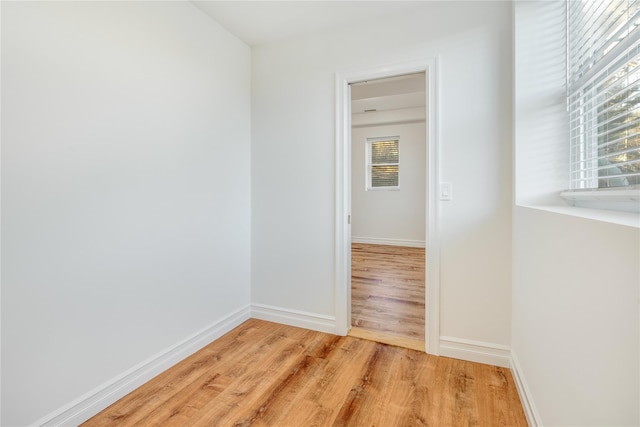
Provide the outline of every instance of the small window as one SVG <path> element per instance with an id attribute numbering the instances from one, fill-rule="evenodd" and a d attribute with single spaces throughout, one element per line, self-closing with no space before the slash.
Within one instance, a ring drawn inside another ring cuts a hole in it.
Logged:
<path id="1" fill-rule="evenodd" d="M 367 191 L 378 190 L 399 190 L 399 137 L 388 137 L 386 138 L 371 138 L 367 139 L 366 154 Z"/>

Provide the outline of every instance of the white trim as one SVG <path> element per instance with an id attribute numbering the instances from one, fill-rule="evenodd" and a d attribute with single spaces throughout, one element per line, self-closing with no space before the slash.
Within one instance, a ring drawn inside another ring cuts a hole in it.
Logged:
<path id="1" fill-rule="evenodd" d="M 440 220 L 441 201 L 439 197 L 440 175 L 440 157 L 439 150 L 440 144 L 439 107 L 439 64 L 437 58 L 430 59 L 426 69 L 427 81 L 427 142 L 427 182 L 428 196 L 426 209 L 427 215 L 427 247 L 425 252 L 429 254 L 426 260 L 426 310 L 425 317 L 428 327 L 427 335 L 425 339 L 427 352 L 436 355 L 440 355 Z"/>
<path id="2" fill-rule="evenodd" d="M 374 187 L 372 181 L 373 177 L 372 170 L 374 166 L 398 166 L 400 169 L 400 136 L 392 136 L 388 137 L 379 137 L 367 138 L 365 142 L 365 191 L 400 191 L 400 179 L 399 168 L 396 172 L 398 180 L 398 185 L 392 186 L 386 186 Z M 392 141 L 396 142 L 398 147 L 398 162 L 394 163 L 373 163 L 373 144 L 377 142 L 389 142 Z"/>
<path id="3" fill-rule="evenodd" d="M 251 306 L 251 317 L 262 320 L 270 321 L 291 326 L 303 328 L 327 333 L 336 334 L 336 322 L 335 317 L 326 315 L 319 314 L 262 304 L 254 303 Z"/>
<path id="4" fill-rule="evenodd" d="M 352 243 L 367 244 L 382 245 L 399 246 L 421 248 L 426 248 L 426 241 L 411 240 L 393 239 L 383 238 L 361 237 L 353 237 L 352 235 L 351 241 Z"/>
<path id="5" fill-rule="evenodd" d="M 425 103 L 427 110 L 427 153 L 425 161 L 427 168 L 427 198 L 426 207 L 427 251 L 430 255 L 426 259 L 426 294 L 425 315 L 427 326 L 425 333 L 426 351 L 431 354 L 438 355 L 440 342 L 439 315 L 440 295 L 440 246 L 439 227 L 440 201 L 438 197 L 439 173 L 439 109 L 438 58 L 431 58 L 386 65 L 345 73 L 336 73 L 335 99 L 336 103 L 336 138 L 335 223 L 335 287 L 336 333 L 346 335 L 350 327 L 350 269 L 351 241 L 349 220 L 350 216 L 351 188 L 350 178 L 351 170 L 351 144 L 350 83 L 367 80 L 424 72 L 426 81 Z"/>
<path id="6" fill-rule="evenodd" d="M 0 333 L 0 366 L 2 366 L 1 358 L 2 350 L 2 339 Z M 0 423 L 2 419 L 1 411 L 2 392 L 0 386 Z M 2 206 L 2 202 L 1 191 L 0 194 L 0 225 L 2 222 L 1 218 Z M 0 166 L 1 164 L 2 141 L 0 136 Z M 2 293 L 1 279 L 0 282 L 0 308 L 2 305 L 1 297 Z M 0 104 L 0 129 L 2 128 L 1 121 L 2 114 L 1 113 L 1 101 Z M 1 17 L 2 5 L 0 0 L 0 24 L 2 21 Z M 0 278 L 2 277 L 1 270 L 2 270 L 1 261 L 0 263 Z M 0 370 L 0 384 L 2 384 L 2 380 L 1 369 Z M 1 182 L 1 178 L 2 174 L 0 172 L 0 188 L 2 188 Z M 0 70 L 2 70 L 1 63 L 1 54 L 0 57 Z M 0 33 L 0 46 L 2 45 L 1 40 L 1 30 Z M 2 241 L 1 237 L 2 233 L 0 228 L 0 241 Z M 0 322 L 0 330 L 2 330 L 1 321 Z M 1 89 L 0 92 L 0 99 L 2 99 L 1 94 Z M 2 258 L 0 250 L 0 261 Z M 0 88 L 2 86 L 0 83 Z"/>
<path id="7" fill-rule="evenodd" d="M 526 381 L 515 352 L 512 349 L 511 354 L 511 369 L 516 387 L 524 410 L 527 421 L 530 427 L 542 427 L 543 425 L 539 414 L 534 403 L 531 393 Z"/>
<path id="8" fill-rule="evenodd" d="M 401 191 L 400 186 L 377 187 L 369 187 L 368 184 L 365 188 L 365 191 L 369 192 L 374 191 Z"/>
<path id="9" fill-rule="evenodd" d="M 440 336 L 440 355 L 447 357 L 508 368 L 510 365 L 510 347 L 505 345 L 477 341 L 445 336 Z"/>
<path id="10" fill-rule="evenodd" d="M 640 188 L 634 188 L 632 189 L 601 189 L 579 190 L 571 190 L 560 192 L 561 197 L 566 200 L 606 200 L 619 201 L 640 202 Z"/>
<path id="11" fill-rule="evenodd" d="M 334 269 L 335 293 L 336 333 L 340 335 L 347 335 L 351 325 L 350 311 L 351 299 L 350 287 L 351 253 L 350 237 L 351 231 L 350 221 L 351 215 L 351 178 L 350 173 L 351 167 L 350 163 L 351 155 L 351 119 L 350 90 L 349 81 L 338 73 L 335 75 L 335 87 L 336 91 L 335 98 L 336 103 L 335 114 L 336 131 L 335 142 L 335 171 L 336 175 L 335 184 L 335 235 L 334 250 L 335 254 Z"/>
<path id="12" fill-rule="evenodd" d="M 31 426 L 56 426 L 79 425 L 124 396 L 208 344 L 217 339 L 250 318 L 250 306 L 246 305 L 216 321 L 209 326 L 153 356 L 66 405 L 32 423 Z"/>
<path id="13" fill-rule="evenodd" d="M 631 189 L 604 189 L 576 190 L 564 191 L 560 193 L 560 197 L 564 200 L 571 206 L 596 209 L 618 211 L 631 213 L 637 216 L 640 212 L 640 188 L 635 188 Z"/>

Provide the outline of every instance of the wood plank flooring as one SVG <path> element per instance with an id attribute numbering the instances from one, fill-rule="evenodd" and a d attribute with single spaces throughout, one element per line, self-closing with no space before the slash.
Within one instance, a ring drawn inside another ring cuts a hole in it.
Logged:
<path id="1" fill-rule="evenodd" d="M 343 337 L 252 319 L 150 381 L 86 422 L 82 426 L 257 426 L 297 427 L 312 426 L 527 426 L 511 374 L 508 369 L 428 355 L 424 353 L 347 336 Z"/>
<path id="2" fill-rule="evenodd" d="M 353 243 L 352 248 L 352 327 L 351 335 L 412 348 L 424 350 L 425 326 L 425 248 L 419 248 Z"/>

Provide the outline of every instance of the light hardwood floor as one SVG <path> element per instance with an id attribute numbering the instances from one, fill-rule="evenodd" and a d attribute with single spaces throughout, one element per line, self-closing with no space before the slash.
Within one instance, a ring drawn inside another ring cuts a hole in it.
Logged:
<path id="1" fill-rule="evenodd" d="M 425 249 L 419 248 L 353 243 L 352 248 L 352 327 L 350 335 L 420 350 L 424 350 L 425 326 Z"/>
<path id="2" fill-rule="evenodd" d="M 425 353 L 351 337 L 343 337 L 252 319 L 160 375 L 89 420 L 82 426 L 256 426 L 289 427 L 324 426 L 377 426 L 381 427 L 434 426 L 526 426 L 525 418 L 510 371 L 502 368 L 429 355 Z"/>

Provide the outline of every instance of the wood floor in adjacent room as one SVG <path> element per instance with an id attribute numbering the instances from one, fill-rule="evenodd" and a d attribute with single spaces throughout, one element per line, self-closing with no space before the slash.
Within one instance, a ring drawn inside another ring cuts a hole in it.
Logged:
<path id="1" fill-rule="evenodd" d="M 421 350 L 425 350 L 425 248 L 419 248 L 370 244 L 352 243 L 352 289 L 351 293 L 352 303 L 351 317 L 353 326 L 350 335 Z"/>
<path id="2" fill-rule="evenodd" d="M 511 373 L 508 369 L 428 355 L 422 352 L 378 343 L 353 337 L 343 337 L 257 320 L 251 319 L 136 390 L 86 422 L 83 426 L 255 426 L 292 427 L 321 426 L 377 426 L 381 427 L 432 426 L 527 426 Z"/>

